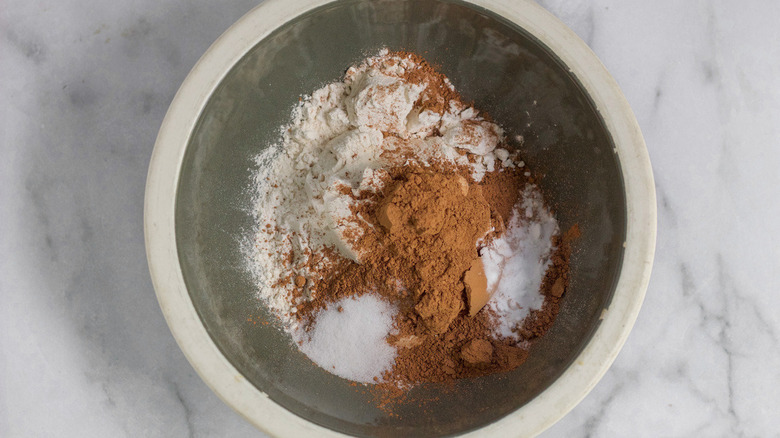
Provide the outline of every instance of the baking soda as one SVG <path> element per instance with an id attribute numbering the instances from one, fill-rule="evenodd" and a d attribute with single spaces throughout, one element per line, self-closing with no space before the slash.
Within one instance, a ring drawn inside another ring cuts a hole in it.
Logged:
<path id="1" fill-rule="evenodd" d="M 558 223 L 543 203 L 541 194 L 536 186 L 529 186 L 524 191 L 522 204 L 515 207 L 506 228 L 506 232 L 481 251 L 481 256 L 488 283 L 488 291 L 492 291 L 492 295 L 486 306 L 495 312 L 496 333 L 502 337 L 520 340 L 519 335 L 514 329 L 518 328 L 531 311 L 541 309 L 545 296 L 540 293 L 540 288 L 546 272 L 550 265 L 550 256 L 553 250 L 552 237 L 559 233 Z"/>

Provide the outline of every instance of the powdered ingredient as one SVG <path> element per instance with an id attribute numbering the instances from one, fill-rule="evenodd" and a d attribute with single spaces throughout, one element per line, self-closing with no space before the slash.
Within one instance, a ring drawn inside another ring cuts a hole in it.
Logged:
<path id="1" fill-rule="evenodd" d="M 396 350 L 387 343 L 386 338 L 393 325 L 396 309 L 389 303 L 371 294 L 366 294 L 356 297 L 346 298 L 332 304 L 319 312 L 314 323 L 308 331 L 300 328 L 294 334 L 302 352 L 322 367 L 334 374 L 352 380 L 365 383 L 372 383 L 374 377 L 380 375 L 391 367 L 396 355 Z"/>
<path id="2" fill-rule="evenodd" d="M 512 369 L 526 360 L 529 340 L 544 333 L 551 324 L 567 286 L 569 240 L 559 238 L 556 221 L 545 206 L 532 174 L 506 142 L 502 130 L 463 102 L 450 82 L 415 54 L 383 52 L 346 71 L 345 80 L 324 86 L 294 109 L 292 123 L 283 129 L 281 142 L 260 155 L 255 183 L 257 232 L 247 249 L 252 273 L 258 281 L 260 298 L 276 313 L 301 348 L 318 365 L 339 376 L 359 382 L 383 382 L 385 388 L 408 387 L 418 383 L 477 376 Z"/>
<path id="3" fill-rule="evenodd" d="M 522 194 L 522 203 L 515 206 L 506 226 L 506 232 L 481 251 L 487 282 L 487 287 L 493 294 L 487 306 L 494 312 L 498 335 L 519 340 L 518 327 L 532 310 L 537 310 L 542 307 L 545 297 L 537 292 L 550 265 L 550 257 L 553 246 L 552 238 L 559 233 L 557 222 L 544 205 L 540 193 L 529 185 Z"/>

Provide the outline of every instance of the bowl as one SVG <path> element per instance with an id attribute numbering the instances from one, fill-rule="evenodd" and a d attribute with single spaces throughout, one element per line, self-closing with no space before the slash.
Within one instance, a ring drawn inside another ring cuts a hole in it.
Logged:
<path id="1" fill-rule="evenodd" d="M 634 115 L 616 84 L 589 48 L 570 30 L 534 2 L 522 0 L 339 0 L 268 0 L 244 16 L 213 44 L 187 77 L 173 101 L 160 130 L 150 163 L 145 202 L 145 230 L 148 261 L 159 303 L 178 344 L 201 377 L 226 403 L 267 434 L 282 436 L 440 436 L 462 434 L 489 436 L 534 436 L 562 417 L 591 390 L 618 354 L 638 314 L 648 282 L 654 251 L 656 219 L 654 186 L 647 152 Z M 442 385 L 422 384 L 409 392 L 409 400 L 389 414 L 376 406 L 370 387 L 356 386 L 317 367 L 293 346 L 255 296 L 255 286 L 242 264 L 241 237 L 251 230 L 250 187 L 255 155 L 275 141 L 299 97 L 341 77 L 348 66 L 385 47 L 419 52 L 448 76 L 465 98 L 487 112 L 509 132 L 524 136 L 523 157 L 530 167 L 545 175 L 540 182 L 563 230 L 578 223 L 583 236 L 576 242 L 571 262 L 571 283 L 552 329 L 533 346 L 528 361 L 514 371 Z"/>

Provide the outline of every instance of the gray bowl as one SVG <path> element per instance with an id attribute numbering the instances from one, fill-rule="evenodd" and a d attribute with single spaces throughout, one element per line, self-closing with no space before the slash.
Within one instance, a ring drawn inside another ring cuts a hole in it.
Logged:
<path id="1" fill-rule="evenodd" d="M 249 385 L 279 406 L 313 424 L 342 433 L 361 436 L 439 436 L 459 434 L 489 425 L 526 405 L 569 369 L 594 335 L 616 289 L 623 264 L 628 221 L 625 177 L 615 139 L 581 80 L 535 35 L 489 10 L 459 1 L 427 0 L 366 1 L 345 0 L 310 9 L 283 24 L 251 46 L 235 64 L 213 78 L 213 90 L 195 100 L 202 102 L 178 157 L 172 220 L 177 260 L 189 302 L 217 352 Z M 289 122 L 290 112 L 301 96 L 340 78 L 349 65 L 384 48 L 419 52 L 446 74 L 465 98 L 487 112 L 510 133 L 524 136 L 522 155 L 529 167 L 544 174 L 540 184 L 563 229 L 578 223 L 583 235 L 575 244 L 571 265 L 571 286 L 563 300 L 559 316 L 548 334 L 533 345 L 528 361 L 515 371 L 447 384 L 426 384 L 412 389 L 407 400 L 390 415 L 377 408 L 372 391 L 323 371 L 298 350 L 255 296 L 256 288 L 245 268 L 240 243 L 253 227 L 250 204 L 253 157 L 278 139 L 280 126 Z M 164 311 L 185 353 L 189 351 L 170 309 L 161 296 Z M 220 391 L 217 384 L 203 376 L 226 400 L 256 424 L 262 423 Z M 153 277 L 165 275 L 155 271 L 154 257 L 150 254 Z M 206 371 L 188 354 L 202 376 Z M 157 147 L 165 143 L 164 126 Z M 165 287 L 155 283 L 159 295 Z"/>

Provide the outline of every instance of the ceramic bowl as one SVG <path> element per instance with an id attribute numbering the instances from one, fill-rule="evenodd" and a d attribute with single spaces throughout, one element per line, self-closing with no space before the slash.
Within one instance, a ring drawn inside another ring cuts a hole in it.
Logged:
<path id="1" fill-rule="evenodd" d="M 159 302 L 177 342 L 204 381 L 229 405 L 266 433 L 281 436 L 440 436 L 462 434 L 489 436 L 533 436 L 551 425 L 577 404 L 604 374 L 625 341 L 639 311 L 647 285 L 654 252 L 656 219 L 654 186 L 647 152 L 634 116 L 617 85 L 588 47 L 570 30 L 534 2 L 522 0 L 341 0 L 267 0 L 242 18 L 214 43 L 185 79 L 162 124 L 150 164 L 145 201 L 145 230 L 149 266 Z M 250 191 L 253 157 L 274 141 L 299 97 L 341 77 L 347 67 L 384 47 L 419 52 L 446 74 L 465 98 L 490 115 L 509 132 L 524 136 L 523 156 L 528 165 L 546 176 L 540 181 L 563 229 L 578 223 L 582 232 L 571 260 L 571 284 L 552 330 L 533 346 L 527 363 L 508 373 L 458 381 L 453 385 L 421 385 L 410 392 L 408 401 L 390 415 L 376 407 L 371 391 L 323 371 L 298 351 L 255 297 L 255 287 L 243 267 L 240 240 L 251 230 Z"/>

